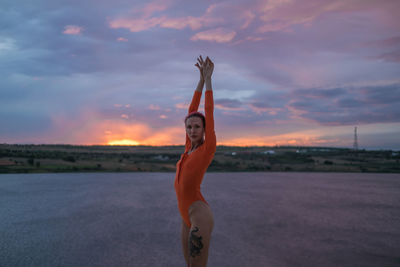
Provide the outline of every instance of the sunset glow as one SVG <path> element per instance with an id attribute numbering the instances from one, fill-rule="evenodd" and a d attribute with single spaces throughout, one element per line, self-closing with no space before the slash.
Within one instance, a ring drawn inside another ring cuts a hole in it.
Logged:
<path id="1" fill-rule="evenodd" d="M 136 145 L 140 145 L 140 143 L 132 140 L 128 140 L 124 139 L 125 140 L 117 140 L 108 142 L 107 146 L 108 145 L 134 145 L 132 146 Z"/>
<path id="2" fill-rule="evenodd" d="M 199 78 L 199 71 L 194 65 L 199 55 L 210 56 L 215 64 L 213 76 L 214 116 L 217 145 L 260 146 L 273 146 L 278 145 L 352 147 L 354 126 L 358 127 L 359 147 L 371 149 L 400 149 L 400 21 L 398 17 L 400 1 L 272 0 L 195 1 L 87 1 L 81 6 L 68 1 L 60 3 L 47 0 L 40 0 L 34 5 L 10 1 L 2 5 L 1 25 L 7 25 L 0 34 L 0 59 L 4 67 L 0 71 L 0 143 L 136 145 L 184 145 L 185 131 L 183 121 Z M 204 92 L 198 111 L 204 112 Z"/>

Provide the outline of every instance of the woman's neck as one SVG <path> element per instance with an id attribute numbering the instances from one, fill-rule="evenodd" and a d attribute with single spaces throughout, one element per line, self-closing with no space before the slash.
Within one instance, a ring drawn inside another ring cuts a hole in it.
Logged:
<path id="1" fill-rule="evenodd" d="M 192 151 L 198 147 L 202 144 L 203 144 L 204 140 L 201 140 L 195 143 L 193 141 L 191 147 L 190 151 Z"/>

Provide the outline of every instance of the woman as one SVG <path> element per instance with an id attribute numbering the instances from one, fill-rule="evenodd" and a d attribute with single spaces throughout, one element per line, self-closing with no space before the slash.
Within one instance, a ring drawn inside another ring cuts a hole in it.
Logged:
<path id="1" fill-rule="evenodd" d="M 194 93 L 188 114 L 185 119 L 186 136 L 185 151 L 182 155 L 176 166 L 176 174 L 174 184 L 178 202 L 178 206 L 182 219 L 182 228 L 181 233 L 183 252 L 187 265 L 191 267 L 198 266 L 206 266 L 208 257 L 208 251 L 210 243 L 211 234 L 214 224 L 213 215 L 209 206 L 200 191 L 200 186 L 204 175 L 215 154 L 216 148 L 216 138 L 214 130 L 213 107 L 213 97 L 211 81 L 211 77 L 214 67 L 213 62 L 207 57 L 204 62 L 201 56 L 196 64 L 200 71 L 200 80 Z M 205 82 L 206 86 L 205 99 L 205 116 L 199 112 L 197 112 Z"/>

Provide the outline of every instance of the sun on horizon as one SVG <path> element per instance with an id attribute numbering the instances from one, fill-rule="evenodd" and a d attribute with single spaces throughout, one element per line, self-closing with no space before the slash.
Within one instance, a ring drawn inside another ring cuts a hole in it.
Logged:
<path id="1" fill-rule="evenodd" d="M 126 139 L 122 139 L 124 140 L 116 140 L 108 142 L 107 145 L 142 145 L 138 142 L 133 140 Z"/>

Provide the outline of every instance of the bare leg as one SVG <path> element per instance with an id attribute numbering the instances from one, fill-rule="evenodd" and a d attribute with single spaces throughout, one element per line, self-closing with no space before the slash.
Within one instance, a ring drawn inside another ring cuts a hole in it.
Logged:
<path id="1" fill-rule="evenodd" d="M 207 204 L 202 201 L 195 201 L 189 209 L 189 215 L 191 222 L 191 226 L 190 230 L 188 243 L 189 251 L 189 257 L 190 267 L 206 267 L 208 259 L 208 254 L 210 243 L 212 230 L 214 225 L 213 216 L 211 210 Z"/>
<path id="2" fill-rule="evenodd" d="M 189 255 L 188 238 L 190 229 L 189 228 L 182 219 L 181 237 L 183 250 L 184 257 L 187 264 L 187 267 L 190 267 L 189 260 Z"/>

